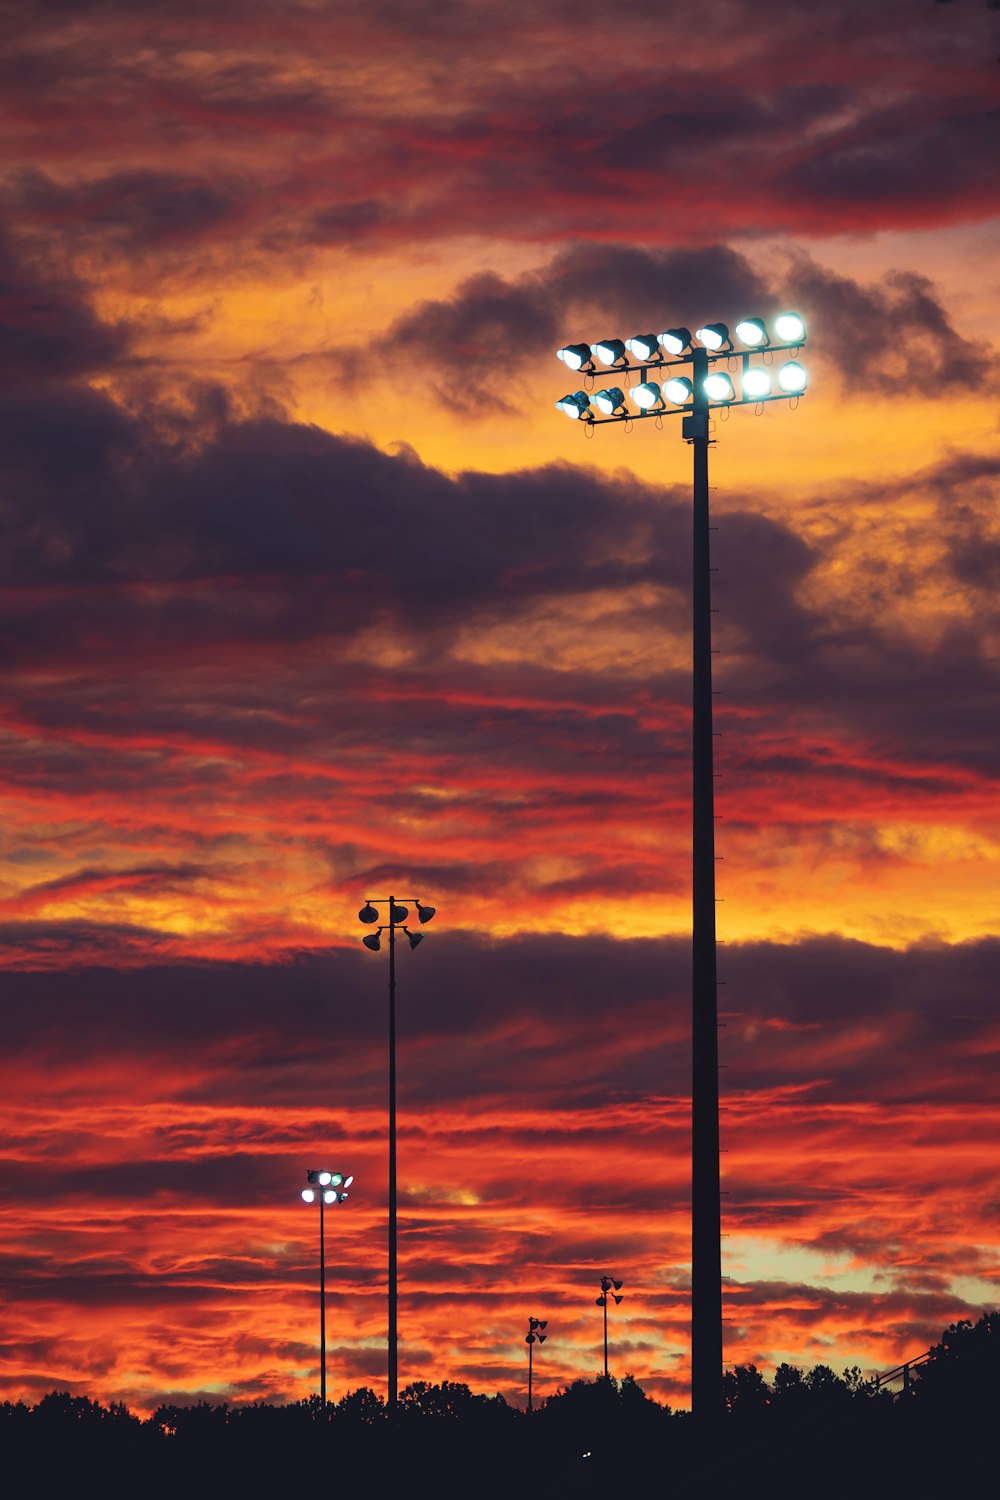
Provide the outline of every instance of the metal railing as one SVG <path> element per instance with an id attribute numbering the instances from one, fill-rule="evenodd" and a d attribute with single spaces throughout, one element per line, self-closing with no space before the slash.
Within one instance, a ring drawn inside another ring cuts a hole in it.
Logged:
<path id="1" fill-rule="evenodd" d="M 911 1374 L 933 1358 L 933 1350 L 928 1350 L 895 1368 L 876 1377 L 876 1386 L 878 1390 L 888 1389 L 895 1399 L 908 1394 L 913 1382 Z"/>

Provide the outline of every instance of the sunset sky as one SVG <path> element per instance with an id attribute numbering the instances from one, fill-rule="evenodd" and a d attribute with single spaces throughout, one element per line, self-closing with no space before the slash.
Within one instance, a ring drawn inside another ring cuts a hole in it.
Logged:
<path id="1" fill-rule="evenodd" d="M 524 1404 L 528 1314 L 549 1319 L 536 1394 L 601 1369 L 600 1274 L 626 1283 L 611 1317 L 611 1370 L 684 1407 L 689 1379 L 690 466 L 676 422 L 583 430 L 552 406 L 575 382 L 553 356 L 560 344 L 797 308 L 807 321 L 808 396 L 718 420 L 712 454 L 716 672 L 726 1362 L 886 1369 L 926 1348 L 949 1322 L 996 1306 L 1000 1270 L 1000 902 L 1000 431 L 1000 6 L 980 0 L 707 0 L 699 6 L 539 0 L 1 0 L 3 217 L 0 239 L 2 698 L 0 1397 L 34 1400 L 55 1387 L 149 1411 L 162 1401 L 296 1399 L 318 1389 L 317 1214 L 298 1199 L 311 1166 L 354 1172 L 352 1199 L 329 1218 L 329 1394 L 386 1383 L 386 962 L 360 946 L 362 900 L 395 892 L 438 908 L 422 947 L 399 953 L 400 1381 L 453 1379 Z"/>

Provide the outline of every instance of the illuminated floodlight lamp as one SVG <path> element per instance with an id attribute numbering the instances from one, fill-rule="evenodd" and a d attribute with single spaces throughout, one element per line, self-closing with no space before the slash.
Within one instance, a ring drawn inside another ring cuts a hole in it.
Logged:
<path id="1" fill-rule="evenodd" d="M 314 1189 L 308 1187 L 302 1190 L 301 1195 L 302 1199 L 307 1203 L 315 1202 L 316 1196 Z"/>
<path id="2" fill-rule="evenodd" d="M 706 394 L 710 399 L 718 401 L 732 401 L 735 397 L 735 390 L 730 376 L 724 372 L 715 371 L 704 378 L 703 385 Z"/>
<path id="3" fill-rule="evenodd" d="M 330 1185 L 333 1179 L 333 1175 L 328 1171 L 320 1171 L 315 1174 L 315 1178 L 319 1185 L 326 1187 Z M 312 1178 L 312 1174 L 310 1174 L 310 1179 Z"/>
<path id="4" fill-rule="evenodd" d="M 772 389 L 771 377 L 768 371 L 760 367 L 752 367 L 745 370 L 742 377 L 742 390 L 744 397 L 756 400 L 770 396 Z"/>
<path id="5" fill-rule="evenodd" d="M 803 366 L 796 361 L 789 361 L 780 367 L 778 371 L 778 383 L 782 391 L 788 394 L 797 394 L 805 390 L 807 383 L 807 373 Z"/>
<path id="6" fill-rule="evenodd" d="M 766 327 L 763 321 L 757 317 L 743 320 L 736 325 L 736 334 L 742 343 L 750 347 L 759 347 L 767 344 L 769 340 Z"/>
<path id="7" fill-rule="evenodd" d="M 723 323 L 712 323 L 696 330 L 696 336 L 705 348 L 713 352 L 721 350 L 731 343 L 728 327 Z"/>
<path id="8" fill-rule="evenodd" d="M 436 908 L 430 906 L 422 905 L 419 901 L 415 901 L 418 918 L 421 924 L 429 922 L 435 916 Z"/>
<path id="9" fill-rule="evenodd" d="M 674 377 L 663 383 L 662 388 L 664 397 L 675 405 L 680 406 L 686 404 L 693 397 L 693 386 L 691 380 L 685 377 Z"/>
<path id="10" fill-rule="evenodd" d="M 692 339 L 690 331 L 684 327 L 677 327 L 665 331 L 658 336 L 658 342 L 666 353 L 676 356 L 680 355 L 691 346 Z"/>
<path id="11" fill-rule="evenodd" d="M 588 367 L 593 367 L 593 360 L 591 348 L 586 344 L 575 344 L 556 350 L 556 356 L 565 363 L 567 367 L 575 371 Z"/>
<path id="12" fill-rule="evenodd" d="M 654 382 L 643 382 L 634 387 L 631 392 L 631 398 L 635 405 L 644 410 L 648 410 L 662 404 L 662 395 L 659 385 Z"/>
<path id="13" fill-rule="evenodd" d="M 603 415 L 610 416 L 621 411 L 625 405 L 625 396 L 623 390 L 617 387 L 609 387 L 596 392 L 593 398 L 594 404 Z"/>
<path id="14" fill-rule="evenodd" d="M 590 399 L 588 394 L 582 390 L 568 395 L 555 402 L 555 406 L 570 418 L 577 419 L 590 415 Z"/>
<path id="15" fill-rule="evenodd" d="M 607 339 L 599 342 L 593 346 L 594 352 L 605 365 L 611 366 L 625 359 L 626 350 L 624 342 L 619 339 Z"/>
<path id="16" fill-rule="evenodd" d="M 657 336 L 653 334 L 635 336 L 625 341 L 625 347 L 634 357 L 642 363 L 646 363 L 658 357 L 659 347 Z"/>
<path id="17" fill-rule="evenodd" d="M 337 1192 L 333 1188 L 324 1190 L 323 1195 L 323 1200 L 327 1205 L 336 1204 L 341 1200 Z"/>
<path id="18" fill-rule="evenodd" d="M 774 327 L 776 335 L 783 343 L 796 344 L 803 342 L 806 336 L 806 332 L 804 322 L 800 315 L 793 313 L 783 313 L 774 320 Z"/>

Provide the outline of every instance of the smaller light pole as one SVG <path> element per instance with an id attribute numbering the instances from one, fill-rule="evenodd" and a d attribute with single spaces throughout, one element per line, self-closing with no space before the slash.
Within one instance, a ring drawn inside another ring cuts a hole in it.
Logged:
<path id="1" fill-rule="evenodd" d="M 607 1316 L 608 1294 L 611 1294 L 616 1305 L 621 1303 L 622 1297 L 617 1294 L 623 1286 L 623 1281 L 613 1279 L 607 1275 L 603 1275 L 600 1282 L 601 1294 L 596 1300 L 596 1305 L 603 1307 L 603 1337 L 604 1359 L 604 1377 L 606 1381 L 609 1377 L 608 1354 L 608 1323 Z"/>
<path id="2" fill-rule="evenodd" d="M 423 941 L 423 932 L 410 932 L 406 924 L 410 915 L 407 908 L 396 896 L 385 898 L 367 898 L 357 917 L 363 924 L 371 926 L 379 922 L 379 906 L 388 907 L 388 922 L 381 924 L 362 938 L 363 946 L 374 952 L 381 950 L 381 933 L 388 930 L 388 1107 L 389 1201 L 388 1246 L 388 1380 L 387 1403 L 389 1414 L 395 1414 L 398 1398 L 398 1266 L 397 1243 L 397 1154 L 395 944 L 397 929 L 407 936 L 411 951 Z M 420 923 L 425 924 L 434 918 L 436 908 L 422 904 L 418 898 L 403 898 L 413 902 Z"/>
<path id="3" fill-rule="evenodd" d="M 528 1332 L 525 1339 L 529 1353 L 528 1390 L 527 1411 L 530 1415 L 533 1410 L 533 1347 L 536 1342 L 542 1344 L 548 1335 L 540 1331 L 547 1327 L 547 1320 L 540 1320 L 534 1317 L 528 1317 Z"/>
<path id="4" fill-rule="evenodd" d="M 302 1190 L 301 1197 L 307 1203 L 318 1201 L 320 1213 L 320 1382 L 321 1412 L 325 1417 L 327 1404 L 326 1387 L 326 1319 L 325 1294 L 325 1207 L 337 1205 L 346 1201 L 354 1177 L 323 1169 L 314 1169 L 307 1172 L 308 1187 Z"/>

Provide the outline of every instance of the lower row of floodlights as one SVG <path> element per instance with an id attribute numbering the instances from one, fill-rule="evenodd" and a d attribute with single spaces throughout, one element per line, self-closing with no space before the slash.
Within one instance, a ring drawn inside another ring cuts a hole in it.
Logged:
<path id="1" fill-rule="evenodd" d="M 725 405 L 740 400 L 747 402 L 800 395 L 807 387 L 807 370 L 794 358 L 783 363 L 774 372 L 767 366 L 749 364 L 749 352 L 797 350 L 806 338 L 804 321 L 797 313 L 783 313 L 773 321 L 774 340 L 760 318 L 745 319 L 735 326 L 735 335 L 744 348 L 738 349 L 725 323 L 707 324 L 693 334 L 685 327 L 674 328 L 657 335 L 638 335 L 626 340 L 608 339 L 594 345 L 574 344 L 557 351 L 557 357 L 571 369 L 590 375 L 598 374 L 595 357 L 610 370 L 632 371 L 631 357 L 643 367 L 689 362 L 697 343 L 713 357 L 741 356 L 740 393 L 727 371 L 713 369 L 701 379 L 703 392 L 708 401 Z M 695 386 L 689 377 L 674 375 L 662 382 L 643 380 L 628 391 L 629 398 L 642 411 L 651 412 L 671 406 L 681 408 L 694 402 Z M 578 391 L 556 401 L 555 406 L 571 418 L 593 420 L 593 406 L 605 417 L 628 416 L 625 390 L 614 385 L 594 392 Z"/>

